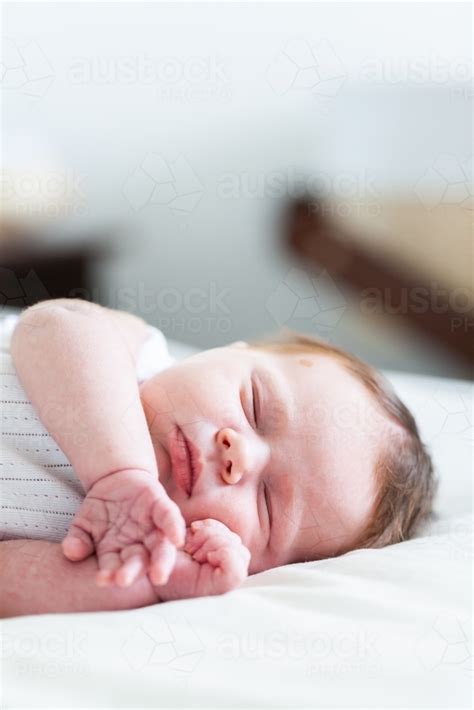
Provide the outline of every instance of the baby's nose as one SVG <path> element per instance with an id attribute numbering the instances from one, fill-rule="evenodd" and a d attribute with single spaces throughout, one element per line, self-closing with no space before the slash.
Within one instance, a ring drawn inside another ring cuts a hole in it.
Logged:
<path id="1" fill-rule="evenodd" d="M 221 476 L 226 483 L 233 484 L 238 483 L 248 468 L 248 459 L 246 451 L 246 443 L 243 437 L 231 428 L 226 428 L 219 431 L 217 435 L 217 443 L 219 447 L 221 456 L 221 468 L 220 472 Z"/>

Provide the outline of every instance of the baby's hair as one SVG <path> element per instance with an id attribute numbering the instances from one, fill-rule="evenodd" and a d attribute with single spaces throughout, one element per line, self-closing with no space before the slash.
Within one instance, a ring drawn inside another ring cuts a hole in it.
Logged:
<path id="1" fill-rule="evenodd" d="M 250 347 L 280 353 L 299 354 L 303 353 L 322 354 L 332 356 L 365 387 L 381 411 L 392 424 L 387 430 L 391 433 L 380 447 L 375 468 L 376 495 L 367 525 L 350 549 L 365 548 L 378 548 L 404 541 L 414 534 L 421 523 L 433 516 L 432 506 L 440 482 L 435 476 L 431 459 L 420 437 L 416 423 L 411 413 L 399 398 L 392 386 L 381 373 L 351 353 L 326 342 L 322 339 L 295 332 L 285 328 L 278 337 L 249 342 Z"/>

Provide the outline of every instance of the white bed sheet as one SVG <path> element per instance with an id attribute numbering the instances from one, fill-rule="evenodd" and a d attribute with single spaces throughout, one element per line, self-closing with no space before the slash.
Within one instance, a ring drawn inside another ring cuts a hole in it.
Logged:
<path id="1" fill-rule="evenodd" d="M 470 708 L 472 704 L 472 438 L 473 389 L 467 382 L 386 372 L 408 406 L 414 410 L 423 435 L 432 452 L 442 482 L 436 504 L 438 520 L 421 530 L 415 539 L 380 550 L 358 550 L 339 558 L 282 567 L 250 577 L 240 589 L 223 596 L 179 601 L 127 612 L 32 616 L 3 621 L 2 675 L 4 707 L 106 707 L 241 708 L 270 707 Z M 171 343 L 171 352 L 180 358 L 190 352 L 185 346 Z"/>

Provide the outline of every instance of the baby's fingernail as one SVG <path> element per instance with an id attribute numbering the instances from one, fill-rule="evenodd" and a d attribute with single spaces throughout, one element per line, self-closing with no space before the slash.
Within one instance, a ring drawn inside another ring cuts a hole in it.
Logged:
<path id="1" fill-rule="evenodd" d="M 194 529 L 195 528 L 199 528 L 204 526 L 204 522 L 199 520 L 200 521 L 194 521 L 191 523 L 191 527 Z"/>

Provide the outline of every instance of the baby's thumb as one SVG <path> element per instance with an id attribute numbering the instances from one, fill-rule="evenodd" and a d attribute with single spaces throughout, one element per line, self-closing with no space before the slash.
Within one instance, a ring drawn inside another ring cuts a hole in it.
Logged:
<path id="1" fill-rule="evenodd" d="M 65 556 L 71 561 L 81 561 L 90 556 L 94 551 L 94 545 L 88 533 L 81 529 L 73 525 L 68 532 L 67 536 L 62 542 L 62 549 Z"/>

